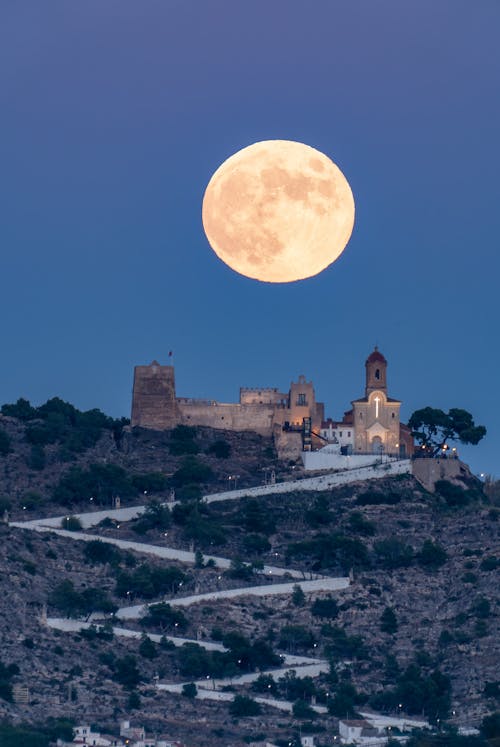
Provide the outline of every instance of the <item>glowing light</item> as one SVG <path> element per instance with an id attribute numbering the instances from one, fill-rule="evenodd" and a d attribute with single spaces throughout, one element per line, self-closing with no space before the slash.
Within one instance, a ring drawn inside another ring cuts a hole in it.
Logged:
<path id="1" fill-rule="evenodd" d="M 203 226 L 210 245 L 221 260 L 242 275 L 267 282 L 291 282 L 316 275 L 337 259 L 347 245 L 353 229 L 355 208 L 351 189 L 340 169 L 324 154 L 302 143 L 282 140 L 257 142 L 241 150 L 223 162 L 211 178 L 204 196 L 202 212 Z"/>
<path id="2" fill-rule="evenodd" d="M 376 406 L 376 418 L 380 417 L 379 416 L 379 402 L 382 400 L 378 396 L 374 398 L 374 399 Z"/>

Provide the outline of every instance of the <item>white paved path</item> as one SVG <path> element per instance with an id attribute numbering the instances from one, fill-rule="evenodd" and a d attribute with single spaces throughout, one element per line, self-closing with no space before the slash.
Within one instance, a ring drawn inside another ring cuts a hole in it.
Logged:
<path id="1" fill-rule="evenodd" d="M 249 595 L 261 597 L 288 594 L 292 594 L 296 583 L 286 583 L 241 588 L 218 591 L 184 597 L 179 597 L 163 600 L 172 606 L 183 607 L 201 602 L 235 598 Z M 337 591 L 347 588 L 350 582 L 348 577 L 330 578 L 326 577 L 302 582 L 300 586 L 304 592 L 317 591 Z M 136 619 L 143 616 L 145 605 L 136 605 L 119 609 L 115 616 L 121 619 Z"/>
<path id="2" fill-rule="evenodd" d="M 387 463 L 327 474 L 316 477 L 307 478 L 269 485 L 204 495 L 202 500 L 206 503 L 234 499 L 300 491 L 325 491 L 337 486 L 369 479 L 380 479 L 388 476 L 402 474 L 411 474 L 411 460 L 400 460 L 396 462 Z"/>
<path id="3" fill-rule="evenodd" d="M 109 537 L 103 537 L 83 532 L 77 532 L 53 528 L 44 524 L 37 520 L 33 522 L 13 522 L 9 525 L 41 532 L 51 532 L 74 540 L 87 541 L 93 541 L 98 540 L 121 548 L 155 556 L 163 559 L 174 560 L 189 564 L 194 564 L 196 559 L 194 552 L 156 545 L 125 540 Z M 265 565 L 261 573 L 267 576 L 283 576 L 287 575 L 293 578 L 302 580 L 307 577 L 303 571 L 274 566 Z M 229 570 L 232 560 L 211 555 L 204 555 L 205 561 L 213 560 L 216 567 Z"/>
<path id="4" fill-rule="evenodd" d="M 93 624 L 98 628 L 103 626 L 92 622 L 62 618 L 47 618 L 46 624 L 51 628 L 67 632 L 75 632 L 90 628 Z M 220 644 L 213 642 L 201 640 L 188 639 L 175 636 L 165 635 L 164 637 L 176 646 L 181 646 L 187 643 L 195 643 L 206 650 L 215 651 L 226 651 L 225 647 Z M 113 632 L 116 636 L 140 639 L 144 633 L 117 626 L 112 626 Z M 147 632 L 147 636 L 154 642 L 159 643 L 163 636 Z"/>
<path id="5" fill-rule="evenodd" d="M 399 460 L 397 461 L 325 474 L 320 476 L 301 479 L 268 485 L 203 495 L 203 502 L 208 503 L 257 496 L 300 491 L 324 491 L 337 486 L 369 479 L 378 479 L 393 475 L 411 473 L 411 460 Z M 97 525 L 106 518 L 110 518 L 120 521 L 128 521 L 142 514 L 146 509 L 147 505 L 137 505 L 115 509 L 110 509 L 72 514 L 79 519 L 84 529 Z M 59 528 L 68 514 L 20 522 L 10 522 L 10 525 L 24 528 L 51 527 Z M 177 501 L 163 503 L 170 508 L 176 505 Z"/>
<path id="6" fill-rule="evenodd" d="M 96 525 L 108 517 L 117 521 L 128 521 L 139 516 L 145 512 L 147 506 L 143 505 L 138 505 L 117 509 L 113 509 L 72 514 L 67 513 L 63 515 L 53 517 L 49 517 L 21 522 L 10 522 L 10 526 L 32 529 L 39 527 L 51 527 L 60 528 L 63 521 L 70 515 L 78 518 L 83 528 L 86 529 Z"/>

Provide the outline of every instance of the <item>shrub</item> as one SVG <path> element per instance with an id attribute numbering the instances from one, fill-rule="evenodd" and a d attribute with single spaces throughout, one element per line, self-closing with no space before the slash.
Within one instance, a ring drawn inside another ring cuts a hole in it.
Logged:
<path id="1" fill-rule="evenodd" d="M 29 511 L 39 508 L 44 501 L 43 497 L 38 493 L 34 491 L 28 491 L 23 497 L 22 502 L 25 509 Z"/>
<path id="2" fill-rule="evenodd" d="M 374 543 L 374 550 L 382 566 L 388 569 L 393 569 L 403 567 L 407 567 L 412 564 L 413 556 L 413 548 L 395 536 L 389 538 Z"/>
<path id="3" fill-rule="evenodd" d="M 235 558 L 231 560 L 231 561 L 229 570 L 225 572 L 230 578 L 244 580 L 249 580 L 253 577 L 254 573 L 254 568 L 250 563 L 245 563 L 239 558 Z"/>
<path id="4" fill-rule="evenodd" d="M 446 480 L 438 480 L 435 484 L 435 491 L 443 498 L 444 498 L 448 506 L 453 507 L 460 507 L 466 505 L 469 501 L 469 496 L 468 491 L 457 485 Z"/>
<path id="5" fill-rule="evenodd" d="M 356 504 L 361 505 L 381 505 L 385 504 L 390 505 L 396 505 L 401 501 L 402 497 L 400 494 L 394 492 L 384 493 L 374 490 L 369 490 L 359 495 L 356 500 Z"/>
<path id="6" fill-rule="evenodd" d="M 176 471 L 173 476 L 173 481 L 176 486 L 181 486 L 189 484 L 196 484 L 209 482 L 213 477 L 213 472 L 209 465 L 207 465 L 200 461 L 195 456 L 185 457 L 181 465 Z"/>
<path id="7" fill-rule="evenodd" d="M 111 564 L 119 562 L 120 556 L 121 554 L 118 548 L 108 543 L 98 540 L 92 540 L 84 543 L 84 547 L 83 554 L 86 560 L 91 563 L 109 563 Z"/>
<path id="8" fill-rule="evenodd" d="M 271 545 L 266 536 L 261 534 L 247 534 L 243 540 L 243 545 L 246 552 L 251 555 L 260 555 L 271 550 Z"/>
<path id="9" fill-rule="evenodd" d="M 366 536 L 373 536 L 376 530 L 374 523 L 366 519 L 361 513 L 356 511 L 357 512 L 352 512 L 349 516 L 349 529 L 353 532 Z"/>
<path id="10" fill-rule="evenodd" d="M 36 417 L 37 410 L 31 406 L 29 401 L 23 398 L 19 398 L 15 404 L 2 404 L 1 411 L 3 415 L 16 418 L 23 421 L 31 420 Z"/>
<path id="11" fill-rule="evenodd" d="M 292 603 L 296 606 L 302 606 L 305 604 L 306 598 L 304 593 L 300 585 L 296 584 L 293 588 L 292 599 Z"/>
<path id="12" fill-rule="evenodd" d="M 252 684 L 251 686 L 254 691 L 259 693 L 277 695 L 278 691 L 277 683 L 275 681 L 272 675 L 268 674 L 261 674 Z"/>
<path id="13" fill-rule="evenodd" d="M 394 611 L 391 607 L 386 607 L 383 612 L 380 619 L 381 624 L 380 627 L 381 632 L 391 634 L 395 634 L 398 629 L 398 624 L 396 616 Z"/>
<path id="14" fill-rule="evenodd" d="M 481 732 L 482 736 L 486 738 L 491 740 L 500 738 L 500 712 L 496 712 L 489 715 L 484 718 L 481 724 Z"/>
<path id="15" fill-rule="evenodd" d="M 122 498 L 137 495 L 137 489 L 134 485 L 124 469 L 115 464 L 93 464 L 87 469 L 73 467 L 62 477 L 53 492 L 53 500 L 63 505 L 69 506 L 82 501 L 88 502 L 91 497 L 96 504 L 111 504 L 114 497 L 118 495 Z"/>
<path id="16" fill-rule="evenodd" d="M 288 700 L 310 700 L 312 697 L 317 695 L 317 690 L 312 677 L 308 676 L 301 678 L 297 676 L 295 670 L 292 670 L 285 673 L 285 675 L 279 678 L 279 684 L 280 690 Z"/>
<path id="17" fill-rule="evenodd" d="M 296 719 L 305 720 L 310 720 L 314 719 L 317 715 L 311 706 L 305 701 L 299 699 L 293 704 L 292 711 L 293 715 Z"/>
<path id="18" fill-rule="evenodd" d="M 192 699 L 196 697 L 197 693 L 197 687 L 195 683 L 185 683 L 182 688 L 182 695 L 185 697 Z"/>
<path id="19" fill-rule="evenodd" d="M 151 605 L 147 608 L 146 614 L 141 619 L 141 624 L 146 627 L 159 629 L 163 632 L 166 630 L 172 630 L 180 632 L 184 632 L 188 626 L 188 620 L 180 610 L 173 608 L 167 603 L 162 602 L 157 604 Z"/>
<path id="20" fill-rule="evenodd" d="M 151 660 L 157 657 L 158 653 L 155 644 L 147 635 L 143 635 L 139 647 L 139 652 L 142 657 L 146 658 Z"/>
<path id="21" fill-rule="evenodd" d="M 471 612 L 477 617 L 481 619 L 487 619 L 491 614 L 491 605 L 489 600 L 484 597 L 479 597 L 471 609 Z"/>
<path id="22" fill-rule="evenodd" d="M 261 707 L 254 699 L 241 695 L 236 695 L 229 707 L 230 714 L 237 718 L 255 716 L 261 714 Z"/>
<path id="23" fill-rule="evenodd" d="M 275 523 L 273 518 L 268 511 L 265 510 L 259 502 L 254 499 L 247 500 L 237 518 L 238 523 L 248 532 L 263 534 L 267 536 L 275 532 Z"/>
<path id="24" fill-rule="evenodd" d="M 477 575 L 469 571 L 462 576 L 462 582 L 467 583 L 475 584 L 478 580 L 478 579 Z"/>
<path id="25" fill-rule="evenodd" d="M 199 447 L 195 442 L 196 432 L 196 428 L 180 424 L 173 429 L 171 434 L 170 453 L 177 456 L 189 454 L 192 455 L 199 453 Z"/>
<path id="26" fill-rule="evenodd" d="M 480 565 L 480 570 L 488 572 L 494 570 L 500 566 L 500 559 L 494 556 L 486 556 L 482 561 Z"/>
<path id="27" fill-rule="evenodd" d="M 441 567 L 447 560 L 447 554 L 442 546 L 429 540 L 425 540 L 421 549 L 417 556 L 418 563 L 421 567 L 432 570 Z"/>
<path id="28" fill-rule="evenodd" d="M 68 531 L 82 531 L 82 525 L 78 517 L 74 516 L 65 516 L 61 521 L 61 528 L 62 528 Z"/>
<path id="29" fill-rule="evenodd" d="M 198 484 L 192 483 L 188 483 L 188 484 L 180 486 L 176 489 L 176 498 L 181 501 L 185 502 L 192 501 L 197 501 L 201 499 L 202 495 L 202 490 Z"/>
<path id="30" fill-rule="evenodd" d="M 359 540 L 336 533 L 315 535 L 312 539 L 290 544 L 287 548 L 287 557 L 300 559 L 309 558 L 313 563 L 312 567 L 316 570 L 327 568 L 340 568 L 343 572 L 347 572 L 352 568 L 369 568 L 370 563 L 366 546 Z"/>
<path id="31" fill-rule="evenodd" d="M 362 637 L 357 635 L 351 636 L 347 634 L 345 630 L 339 627 L 330 625 L 324 625 L 321 630 L 322 635 L 328 638 L 329 641 L 325 648 L 326 655 L 334 659 L 348 658 L 364 659 L 368 658 L 367 650 Z"/>
<path id="32" fill-rule="evenodd" d="M 136 710 L 141 707 L 141 703 L 140 696 L 138 692 L 134 690 L 130 694 L 127 703 L 127 708 L 130 710 Z"/>
<path id="33" fill-rule="evenodd" d="M 164 491 L 168 485 L 168 480 L 162 473 L 156 472 L 133 475 L 131 479 L 132 484 L 137 488 L 137 490 L 143 493 L 152 493 Z"/>
<path id="34" fill-rule="evenodd" d="M 10 453 L 11 449 L 11 442 L 9 437 L 5 430 L 0 428 L 0 456 L 5 456 Z"/>
<path id="35" fill-rule="evenodd" d="M 131 596 L 129 594 L 138 595 L 146 599 L 151 599 L 165 593 L 176 593 L 181 585 L 185 580 L 186 576 L 181 570 L 174 566 L 150 566 L 144 563 L 132 571 L 121 571 L 117 574 L 116 581 L 116 592 L 118 596 L 123 597 Z"/>
<path id="36" fill-rule="evenodd" d="M 315 528 L 327 525 L 332 522 L 334 517 L 332 513 L 329 509 L 328 498 L 324 495 L 319 495 L 315 500 L 313 506 L 309 509 L 305 511 L 304 518 L 307 524 L 311 527 Z"/>
<path id="37" fill-rule="evenodd" d="M 169 508 L 165 506 L 156 500 L 152 500 L 146 507 L 142 515 L 134 521 L 132 527 L 137 533 L 142 534 L 152 529 L 163 530 L 169 528 L 171 524 L 171 514 Z"/>
<path id="38" fill-rule="evenodd" d="M 496 699 L 500 699 L 500 681 L 493 682 L 486 682 L 484 688 L 484 693 L 487 697 Z"/>
<path id="39" fill-rule="evenodd" d="M 229 457 L 231 453 L 231 447 L 229 443 L 223 439 L 219 439 L 210 445 L 208 452 L 210 454 L 214 454 L 218 458 L 222 458 L 224 459 Z"/>
<path id="40" fill-rule="evenodd" d="M 46 458 L 44 449 L 43 445 L 34 444 L 31 448 L 30 454 L 27 461 L 27 464 L 30 469 L 37 471 L 41 471 L 45 468 L 46 464 Z"/>
<path id="41" fill-rule="evenodd" d="M 438 644 L 440 647 L 447 646 L 454 642 L 454 636 L 448 630 L 444 629 L 443 629 L 440 634 L 438 641 Z"/>
<path id="42" fill-rule="evenodd" d="M 325 619 L 335 619 L 339 613 L 338 605 L 335 599 L 329 596 L 324 599 L 316 599 L 311 608 L 311 613 L 313 616 Z"/>
<path id="43" fill-rule="evenodd" d="M 127 655 L 122 658 L 115 659 L 113 664 L 114 674 L 114 679 L 124 687 L 129 690 L 134 690 L 141 681 L 141 676 L 137 667 L 137 662 L 134 656 L 130 655 Z"/>
<path id="44" fill-rule="evenodd" d="M 2 517 L 5 512 L 10 510 L 11 506 L 11 502 L 10 499 L 4 496 L 0 496 L 0 517 Z"/>
<path id="45" fill-rule="evenodd" d="M 312 648 L 315 641 L 314 637 L 311 631 L 302 625 L 285 625 L 280 632 L 279 646 L 285 649 L 291 653 L 293 653 L 299 650 L 306 650 Z"/>
<path id="46" fill-rule="evenodd" d="M 358 694 L 354 686 L 349 681 L 341 682 L 333 698 L 329 699 L 328 704 L 328 710 L 330 714 L 342 718 L 348 717 L 351 718 L 357 716 L 356 706 L 365 700 L 364 696 Z"/>
<path id="47" fill-rule="evenodd" d="M 196 509 L 190 513 L 185 525 L 184 532 L 185 538 L 194 540 L 204 547 L 215 545 L 225 545 L 227 540 L 225 529 L 214 520 L 205 519 Z"/>

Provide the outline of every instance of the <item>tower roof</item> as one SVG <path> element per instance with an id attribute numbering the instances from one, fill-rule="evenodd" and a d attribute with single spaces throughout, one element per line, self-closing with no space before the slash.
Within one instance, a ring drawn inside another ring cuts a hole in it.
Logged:
<path id="1" fill-rule="evenodd" d="M 378 362 L 387 364 L 387 362 L 385 358 L 379 351 L 377 346 L 375 346 L 374 350 L 368 357 L 365 365 L 370 364 L 368 363 Z"/>

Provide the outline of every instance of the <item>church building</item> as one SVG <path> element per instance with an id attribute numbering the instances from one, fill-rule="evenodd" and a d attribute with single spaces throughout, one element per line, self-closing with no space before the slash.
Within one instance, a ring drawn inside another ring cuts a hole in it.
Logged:
<path id="1" fill-rule="evenodd" d="M 383 454 L 402 457 L 412 455 L 413 443 L 409 427 L 400 423 L 400 401 L 387 395 L 387 361 L 376 347 L 365 362 L 366 374 L 365 396 L 352 401 L 352 409 L 345 413 L 342 421 L 324 420 L 324 403 L 316 402 L 314 384 L 301 375 L 296 382 L 292 382 L 288 393 L 281 392 L 276 388 L 241 388 L 239 403 L 221 403 L 216 401 L 177 397 L 175 389 L 174 366 L 162 366 L 156 360 L 148 366 L 136 366 L 134 380 L 131 425 L 161 430 L 171 428 L 178 424 L 209 427 L 238 431 L 252 430 L 265 436 L 273 436 L 279 454 L 285 456 L 323 447 L 327 444 L 330 451 L 345 455 Z"/>

